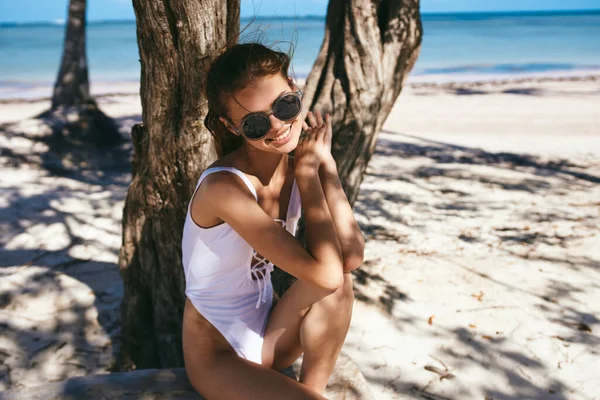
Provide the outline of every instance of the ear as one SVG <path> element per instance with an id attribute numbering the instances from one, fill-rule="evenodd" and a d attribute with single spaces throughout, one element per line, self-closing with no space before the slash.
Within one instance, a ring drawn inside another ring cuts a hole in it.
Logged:
<path id="1" fill-rule="evenodd" d="M 239 136 L 235 129 L 225 117 L 220 116 L 219 119 L 228 129 L 230 132 L 237 136 Z"/>

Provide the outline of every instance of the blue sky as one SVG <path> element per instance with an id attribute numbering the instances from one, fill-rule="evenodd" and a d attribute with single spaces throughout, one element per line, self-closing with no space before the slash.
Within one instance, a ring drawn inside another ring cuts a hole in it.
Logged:
<path id="1" fill-rule="evenodd" d="M 433 12 L 508 11 L 543 10 L 567 10 L 600 9 L 600 0 L 449 0 L 421 0 L 421 8 L 423 13 Z M 29 22 L 62 20 L 66 18 L 68 0 L 0 0 L 0 22 Z M 241 16 L 246 17 L 255 15 L 264 16 L 277 15 L 281 16 L 290 15 L 325 15 L 328 0 L 241 0 Z M 129 20 L 134 19 L 134 15 L 131 0 L 88 0 L 88 20 Z"/>

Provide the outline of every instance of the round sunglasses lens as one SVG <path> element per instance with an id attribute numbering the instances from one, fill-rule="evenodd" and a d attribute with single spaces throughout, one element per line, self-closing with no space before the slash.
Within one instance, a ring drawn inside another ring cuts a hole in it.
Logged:
<path id="1" fill-rule="evenodd" d="M 270 127 L 270 123 L 268 119 L 263 116 L 251 116 L 246 119 L 242 128 L 244 133 L 248 138 L 253 139 L 258 139 L 265 135 L 269 131 Z"/>
<path id="2" fill-rule="evenodd" d="M 295 118 L 299 113 L 301 108 L 301 104 L 300 97 L 294 94 L 289 94 L 282 97 L 277 103 L 275 108 L 274 113 L 277 118 L 281 120 L 289 120 Z"/>

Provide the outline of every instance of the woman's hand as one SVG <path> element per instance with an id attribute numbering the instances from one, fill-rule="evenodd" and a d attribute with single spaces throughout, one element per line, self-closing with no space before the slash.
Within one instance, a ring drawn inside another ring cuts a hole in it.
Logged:
<path id="1" fill-rule="evenodd" d="M 301 137 L 294 154 L 296 176 L 313 176 L 318 174 L 319 168 L 327 158 L 331 158 L 331 124 L 329 114 L 326 115 L 326 119 L 324 122 L 321 115 L 318 111 L 313 116 L 313 112 L 308 112 L 308 118 L 310 125 L 303 123 L 303 129 L 304 133 Z"/>
<path id="2" fill-rule="evenodd" d="M 303 130 L 306 132 L 310 132 L 313 130 L 321 129 L 324 125 L 326 130 L 323 139 L 323 148 L 321 160 L 321 165 L 329 161 L 334 161 L 331 153 L 332 143 L 332 132 L 331 117 L 329 113 L 325 113 L 325 120 L 319 111 L 315 111 L 314 113 L 309 111 L 307 117 L 309 123 L 303 122 Z"/>

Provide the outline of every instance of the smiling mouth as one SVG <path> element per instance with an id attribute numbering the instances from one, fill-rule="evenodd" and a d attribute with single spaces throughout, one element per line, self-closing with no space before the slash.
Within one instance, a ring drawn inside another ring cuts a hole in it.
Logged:
<path id="1" fill-rule="evenodd" d="M 280 141 L 280 140 L 284 139 L 291 134 L 291 131 L 292 125 L 291 123 L 286 131 L 285 131 L 281 134 L 273 138 L 267 140 L 268 143 Z"/>

